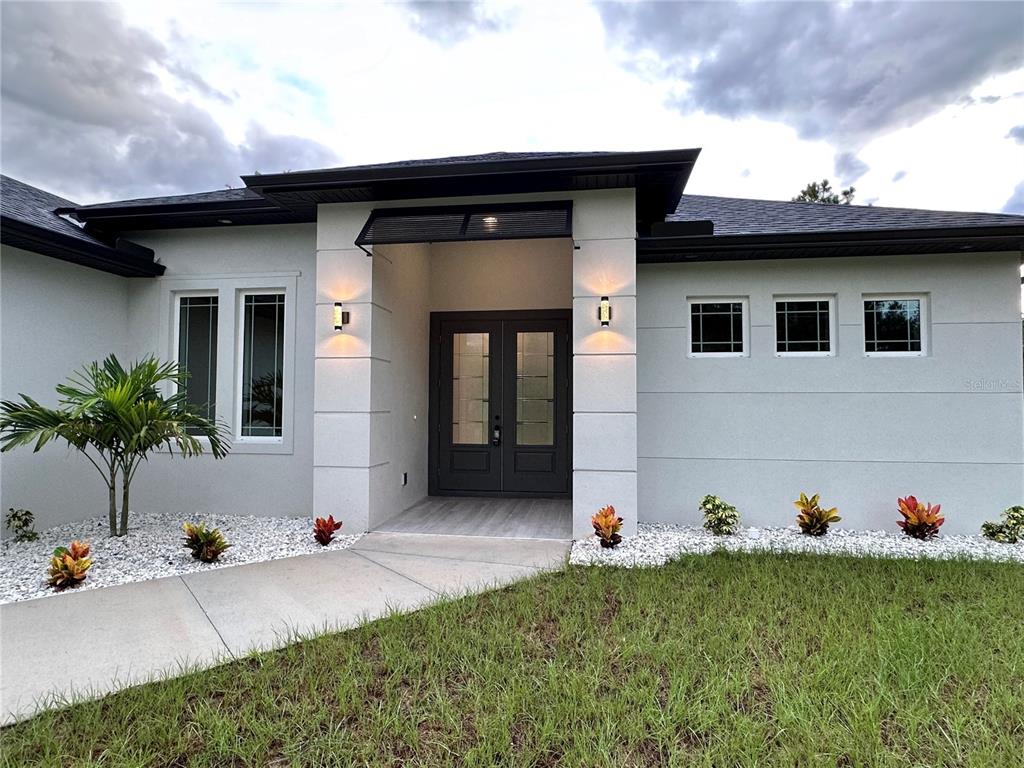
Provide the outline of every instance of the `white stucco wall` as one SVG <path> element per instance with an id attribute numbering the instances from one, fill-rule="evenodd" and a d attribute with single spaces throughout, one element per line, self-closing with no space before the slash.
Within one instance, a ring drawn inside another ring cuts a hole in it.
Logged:
<path id="1" fill-rule="evenodd" d="M 750 524 L 791 525 L 794 500 L 801 491 L 822 493 L 824 502 L 839 507 L 844 527 L 894 529 L 896 498 L 910 493 L 944 506 L 947 532 L 977 532 L 981 520 L 995 518 L 1004 507 L 1024 502 L 1024 486 L 1019 253 L 653 265 L 638 268 L 638 370 L 640 519 L 698 524 L 697 501 L 710 492 L 736 505 Z M 862 294 L 926 293 L 929 313 L 927 356 L 871 359 L 863 355 Z M 781 358 L 774 355 L 774 295 L 829 294 L 836 296 L 838 324 L 836 356 L 825 358 Z M 750 357 L 735 358 L 688 358 L 687 296 L 750 297 Z"/>
<path id="2" fill-rule="evenodd" d="M 571 308 L 572 295 L 572 245 L 565 239 L 538 239 L 494 242 L 441 243 L 431 244 L 430 311 L 469 311 Z"/>
<path id="3" fill-rule="evenodd" d="M 124 359 L 128 351 L 127 326 L 129 280 L 26 251 L 0 245 L 0 397 L 13 400 L 22 392 L 49 406 L 57 406 L 56 386 L 85 364 L 113 353 Z M 37 530 L 63 522 L 107 513 L 107 492 L 100 475 L 86 459 L 62 445 L 52 445 L 33 455 L 31 448 L 22 448 L 0 455 L 0 508 L 5 512 L 10 507 L 28 508 L 35 513 Z"/>
<path id="4" fill-rule="evenodd" d="M 133 486 L 132 509 L 176 512 L 214 512 L 268 516 L 309 516 L 312 511 L 313 439 L 312 427 L 315 270 L 315 224 L 253 227 L 231 227 L 132 233 L 129 238 L 154 249 L 167 271 L 161 279 L 129 281 L 129 345 L 133 356 L 154 353 L 165 359 L 174 359 L 171 297 L 175 290 L 220 289 L 221 301 L 218 352 L 218 415 L 235 427 L 237 416 L 235 313 L 229 310 L 230 298 L 238 289 L 283 287 L 294 300 L 294 322 L 285 340 L 285 436 L 281 446 L 248 446 L 236 440 L 230 456 L 217 462 L 209 454 L 186 460 L 166 455 L 153 456 L 139 471 Z"/>

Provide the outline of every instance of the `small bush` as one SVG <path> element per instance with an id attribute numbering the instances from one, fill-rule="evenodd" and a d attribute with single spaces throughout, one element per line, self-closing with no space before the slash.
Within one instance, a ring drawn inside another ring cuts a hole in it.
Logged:
<path id="1" fill-rule="evenodd" d="M 315 518 L 314 525 L 313 535 L 317 542 L 326 547 L 332 540 L 336 531 L 342 527 L 342 522 L 335 522 L 332 515 L 325 519 L 321 517 Z"/>
<path id="2" fill-rule="evenodd" d="M 1017 505 L 1007 508 L 1003 513 L 1003 520 L 999 522 L 984 522 L 981 527 L 982 535 L 991 540 L 1002 543 L 1012 543 L 1024 542 L 1024 506 Z"/>
<path id="3" fill-rule="evenodd" d="M 736 508 L 716 496 L 707 495 L 700 501 L 700 508 L 704 517 L 703 527 L 716 535 L 733 535 L 739 528 L 740 516 Z"/>
<path id="4" fill-rule="evenodd" d="M 48 570 L 49 577 L 48 584 L 58 590 L 76 586 L 85 580 L 88 571 L 92 565 L 92 561 L 89 557 L 90 547 L 88 543 L 75 540 L 67 547 L 58 547 L 53 551 Z"/>
<path id="5" fill-rule="evenodd" d="M 823 509 L 819 504 L 820 494 L 815 494 L 809 498 L 802 491 L 799 498 L 794 504 L 800 512 L 797 517 L 797 523 L 804 534 L 812 536 L 821 536 L 827 533 L 830 524 L 841 520 L 837 513 L 837 508 Z"/>
<path id="6" fill-rule="evenodd" d="M 203 523 L 194 524 L 186 522 L 182 525 L 185 536 L 183 540 L 185 546 L 190 549 L 194 558 L 207 563 L 216 561 L 223 552 L 231 546 L 217 528 L 209 528 Z"/>
<path id="7" fill-rule="evenodd" d="M 944 523 L 945 519 L 940 513 L 941 504 L 920 503 L 912 494 L 907 497 L 898 499 L 899 510 L 904 519 L 896 523 L 902 529 L 905 535 L 922 540 L 929 540 L 938 535 L 939 527 Z"/>
<path id="8" fill-rule="evenodd" d="M 623 518 L 617 516 L 614 506 L 608 505 L 597 512 L 591 520 L 595 533 L 599 538 L 602 547 L 609 548 L 615 547 L 621 542 L 622 538 L 619 532 L 622 526 Z"/>
<path id="9" fill-rule="evenodd" d="M 8 512 L 5 517 L 5 524 L 8 529 L 12 533 L 13 541 L 18 542 L 23 542 L 34 541 L 38 539 L 38 533 L 33 529 L 34 523 L 34 515 L 30 510 L 22 509 L 9 508 Z"/>

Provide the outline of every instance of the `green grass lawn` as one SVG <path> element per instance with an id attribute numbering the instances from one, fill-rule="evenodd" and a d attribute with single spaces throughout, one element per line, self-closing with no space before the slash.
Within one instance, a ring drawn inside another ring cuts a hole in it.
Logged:
<path id="1" fill-rule="evenodd" d="M 819 557 L 721 554 L 689 558 L 655 570 L 570 569 L 493 592 L 302 643 L 166 682 L 156 683 L 31 719 L 1 733 L 5 765 L 262 765 L 871 766 L 1020 766 L 1024 757 L 1024 568 L 1014 564 L 890 561 Z M 69 627 L 53 627 L 71 642 L 90 642 Z"/>

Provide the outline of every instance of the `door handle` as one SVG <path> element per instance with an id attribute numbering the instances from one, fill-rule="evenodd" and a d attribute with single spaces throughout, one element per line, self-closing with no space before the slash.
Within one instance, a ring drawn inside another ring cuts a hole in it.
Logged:
<path id="1" fill-rule="evenodd" d="M 501 425 L 495 424 L 492 431 L 492 441 L 491 439 L 492 446 L 496 447 L 500 445 L 501 441 Z"/>

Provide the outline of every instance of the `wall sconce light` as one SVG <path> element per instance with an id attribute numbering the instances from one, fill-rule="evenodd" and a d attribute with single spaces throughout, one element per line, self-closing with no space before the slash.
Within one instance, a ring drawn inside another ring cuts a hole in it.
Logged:
<path id="1" fill-rule="evenodd" d="M 350 312 L 346 310 L 343 310 L 342 302 L 335 302 L 333 309 L 333 325 L 335 331 L 342 331 L 345 325 L 350 322 Z"/>
<path id="2" fill-rule="evenodd" d="M 600 300 L 598 311 L 598 318 L 602 327 L 609 327 L 612 316 L 612 310 L 608 296 L 602 296 Z"/>

